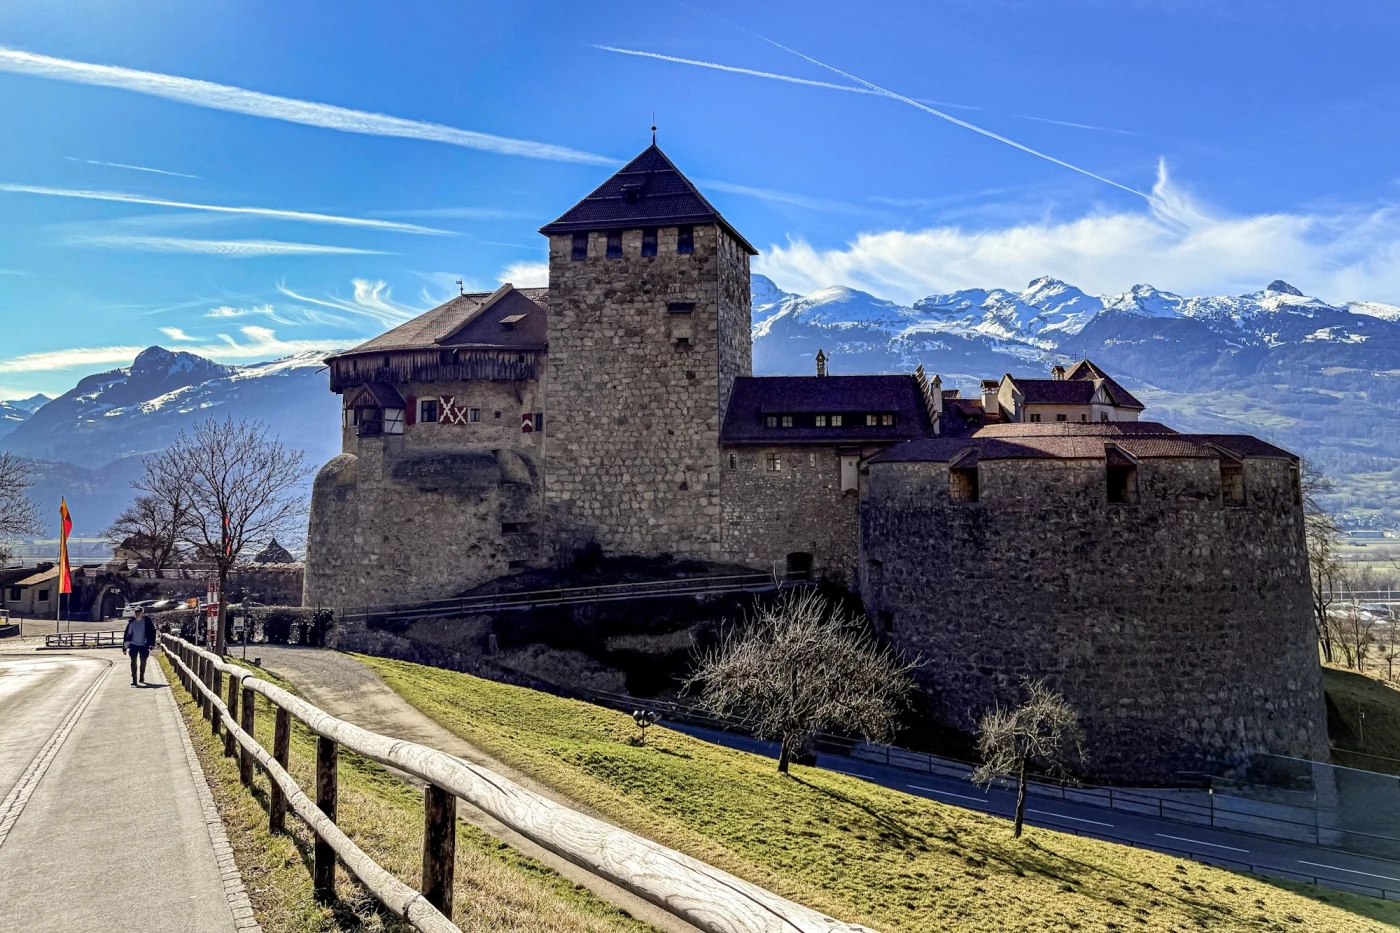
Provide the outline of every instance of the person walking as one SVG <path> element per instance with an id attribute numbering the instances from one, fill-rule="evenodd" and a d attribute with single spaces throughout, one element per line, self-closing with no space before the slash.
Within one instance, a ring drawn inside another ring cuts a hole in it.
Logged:
<path id="1" fill-rule="evenodd" d="M 156 636 L 154 624 L 145 617 L 143 608 L 138 606 L 134 611 L 132 619 L 127 624 L 123 638 L 123 650 L 130 658 L 132 686 L 138 686 L 138 656 L 139 658 L 139 682 L 143 685 L 146 666 L 150 651 L 155 644 Z"/>

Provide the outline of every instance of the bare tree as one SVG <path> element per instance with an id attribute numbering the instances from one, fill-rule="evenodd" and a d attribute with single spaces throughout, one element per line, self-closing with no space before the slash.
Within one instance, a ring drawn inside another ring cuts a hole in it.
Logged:
<path id="1" fill-rule="evenodd" d="M 1023 678 L 1022 684 L 1028 696 L 1022 704 L 1010 710 L 997 706 L 983 715 L 978 726 L 978 747 L 983 763 L 974 771 L 973 780 L 987 787 L 999 776 L 1014 776 L 1017 782 L 1017 794 L 1012 835 L 1017 839 L 1022 834 L 1026 792 L 1026 774 L 1028 766 L 1036 765 L 1053 774 L 1067 774 L 1070 766 L 1083 760 L 1083 733 L 1076 713 L 1062 695 L 1051 689 L 1043 679 Z"/>
<path id="2" fill-rule="evenodd" d="M 185 464 L 171 464 L 166 461 L 167 453 L 157 458 L 149 458 L 143 463 L 144 473 L 133 485 L 141 492 L 104 533 L 114 547 L 125 547 L 133 552 L 160 577 L 165 567 L 176 557 L 189 520 L 190 496 L 188 471 Z"/>
<path id="3" fill-rule="evenodd" d="M 1344 569 L 1340 556 L 1340 531 L 1334 519 L 1321 502 L 1321 497 L 1335 489 L 1335 482 L 1312 466 L 1308 460 L 1300 462 L 1300 482 L 1304 511 L 1305 543 L 1309 566 L 1311 597 L 1320 646 L 1326 662 L 1334 664 L 1338 637 L 1332 606 Z"/>
<path id="4" fill-rule="evenodd" d="M 218 581 L 219 613 L 215 650 L 222 655 L 226 644 L 228 577 L 248 547 L 278 535 L 287 536 L 300 522 L 307 506 L 303 486 L 308 473 L 302 451 L 286 447 L 260 422 L 210 419 L 197 424 L 192 432 L 181 432 L 163 456 L 146 464 L 147 472 L 139 484 L 145 490 L 174 482 L 183 483 L 187 500 L 187 516 L 181 536 L 214 566 Z"/>
<path id="5" fill-rule="evenodd" d="M 749 721 L 757 737 L 780 741 L 779 772 L 786 773 L 791 760 L 820 730 L 839 729 L 860 734 L 870 741 L 886 740 L 893 735 L 897 716 L 907 701 L 913 664 L 903 663 L 891 648 L 875 642 L 864 619 L 854 618 L 811 588 L 786 591 L 771 605 L 759 605 L 746 624 L 727 629 L 716 646 L 703 654 L 685 689 L 698 689 L 704 706 L 718 716 L 739 716 Z"/>
<path id="6" fill-rule="evenodd" d="M 0 566 L 7 563 L 12 555 L 7 542 L 15 536 L 38 533 L 42 528 L 38 506 L 27 494 L 33 483 L 32 475 L 26 463 L 8 452 L 0 452 Z"/>

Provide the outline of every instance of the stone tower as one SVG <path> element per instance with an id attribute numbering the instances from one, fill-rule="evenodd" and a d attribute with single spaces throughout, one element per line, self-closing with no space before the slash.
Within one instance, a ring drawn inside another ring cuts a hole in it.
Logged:
<path id="1" fill-rule="evenodd" d="M 757 253 L 654 143 L 560 218 L 540 229 L 549 239 L 550 300 L 546 397 L 545 498 L 566 546 L 593 539 L 608 553 L 718 558 L 722 556 L 720 427 L 735 378 L 751 374 L 749 257 Z"/>

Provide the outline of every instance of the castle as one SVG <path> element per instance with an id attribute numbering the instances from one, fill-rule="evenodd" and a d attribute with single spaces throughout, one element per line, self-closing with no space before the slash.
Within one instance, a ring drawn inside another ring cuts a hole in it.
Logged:
<path id="1" fill-rule="evenodd" d="M 1221 772 L 1257 752 L 1326 760 L 1325 718 L 1309 600 L 1298 459 L 1249 435 L 1187 435 L 1139 418 L 1144 405 L 1088 359 L 1043 378 L 986 380 L 977 398 L 964 398 L 921 370 L 902 375 L 829 375 L 819 353 L 814 376 L 752 376 L 749 263 L 756 251 L 654 144 L 542 231 L 549 241 L 549 286 L 465 294 L 328 361 L 331 390 L 343 396 L 343 452 L 323 466 L 315 480 L 306 562 L 305 605 L 348 607 L 441 598 L 524 568 L 550 566 L 592 545 L 611 555 L 673 556 L 825 577 L 858 591 L 880 635 L 925 662 L 917 673 L 933 716 L 966 732 L 992 703 L 1014 699 L 1020 675 L 1047 676 L 1081 712 L 1096 774 L 1171 782 L 1179 772 Z"/>

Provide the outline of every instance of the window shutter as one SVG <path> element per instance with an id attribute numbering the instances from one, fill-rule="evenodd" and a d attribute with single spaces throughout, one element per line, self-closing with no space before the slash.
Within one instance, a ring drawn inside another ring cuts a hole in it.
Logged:
<path id="1" fill-rule="evenodd" d="M 416 424 L 418 410 L 417 407 L 417 398 L 411 395 L 406 397 L 405 423 L 410 426 Z"/>

